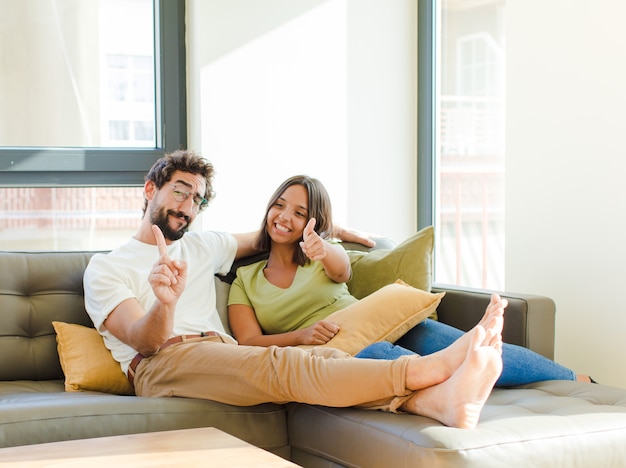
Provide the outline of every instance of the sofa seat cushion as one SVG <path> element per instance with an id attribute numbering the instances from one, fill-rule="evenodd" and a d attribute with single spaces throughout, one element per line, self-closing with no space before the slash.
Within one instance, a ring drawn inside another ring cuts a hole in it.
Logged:
<path id="1" fill-rule="evenodd" d="M 311 467 L 311 460 L 322 457 L 344 466 L 374 467 L 383 466 L 505 466 L 522 459 L 524 466 L 579 466 L 580 460 L 593 461 L 593 466 L 623 466 L 626 454 L 626 390 L 606 386 L 564 381 L 546 381 L 512 389 L 495 389 L 484 408 L 478 427 L 472 431 L 446 427 L 428 418 L 406 414 L 395 414 L 355 409 L 341 409 L 293 404 L 288 407 L 288 422 L 294 462 Z"/>
<path id="2" fill-rule="evenodd" d="M 94 392 L 65 392 L 63 381 L 16 381 L 12 382 L 0 382 L 0 447 L 16 446 L 65 440 L 211 426 L 218 428 L 234 436 L 284 457 L 289 455 L 285 408 L 279 405 L 267 404 L 248 407 L 238 407 L 205 400 L 174 398 L 152 398 L 116 395 Z"/>

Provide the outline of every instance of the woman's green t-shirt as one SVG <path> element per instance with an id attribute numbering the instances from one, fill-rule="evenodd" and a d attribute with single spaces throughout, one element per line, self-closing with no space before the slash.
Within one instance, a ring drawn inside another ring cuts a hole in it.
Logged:
<path id="1" fill-rule="evenodd" d="M 298 266 L 292 285 L 287 288 L 281 288 L 274 285 L 266 279 L 263 271 L 268 261 L 262 261 L 250 265 L 238 268 L 236 277 L 230 289 L 228 304 L 243 304 L 253 308 L 260 326 L 266 334 L 284 333 L 309 326 L 325 318 L 335 311 L 340 310 L 357 301 L 349 292 L 346 283 L 337 283 L 329 279 L 320 262 L 310 262 L 303 266 Z"/>

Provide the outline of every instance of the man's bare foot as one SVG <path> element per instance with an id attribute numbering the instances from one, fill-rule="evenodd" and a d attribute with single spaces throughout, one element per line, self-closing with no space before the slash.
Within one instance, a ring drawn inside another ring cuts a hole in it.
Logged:
<path id="1" fill-rule="evenodd" d="M 487 324 L 493 316 L 503 316 L 504 310 L 507 306 L 509 302 L 505 299 L 502 299 L 499 295 L 495 293 L 491 295 L 490 301 L 483 316 L 477 325 L 483 326 L 483 328 L 487 328 Z"/>
<path id="2" fill-rule="evenodd" d="M 582 374 L 577 374 L 576 377 L 576 381 L 581 382 L 592 383 L 592 380 L 590 376 Z"/>
<path id="3" fill-rule="evenodd" d="M 459 338 L 448 347 L 432 354 L 420 357 L 418 356 L 410 362 L 407 371 L 407 388 L 414 390 L 422 389 L 445 381 L 459 368 L 466 358 L 473 335 L 477 328 L 483 328 L 486 332 L 483 345 L 495 345 L 501 354 L 502 343 L 501 338 L 504 310 L 507 304 L 506 300 L 501 299 L 498 295 L 494 294 L 479 324 Z"/>
<path id="4" fill-rule="evenodd" d="M 463 363 L 448 380 L 425 389 L 416 391 L 403 405 L 401 409 L 408 412 L 425 416 L 435 419 L 448 426 L 460 428 L 473 428 L 477 425 L 482 408 L 502 370 L 501 347 L 501 335 L 491 336 L 481 325 L 472 330 L 470 345 Z M 488 340 L 492 344 L 484 344 Z"/>
<path id="5" fill-rule="evenodd" d="M 505 308 L 508 304 L 507 300 L 501 298 L 498 294 L 493 294 L 483 316 L 479 322 L 474 328 L 481 327 L 487 332 L 485 338 L 486 342 L 480 344 L 488 345 L 490 341 L 495 339 L 501 343 L 501 334 L 503 327 L 503 320 Z M 469 332 L 457 340 L 457 341 L 465 344 L 465 352 L 471 340 Z"/>

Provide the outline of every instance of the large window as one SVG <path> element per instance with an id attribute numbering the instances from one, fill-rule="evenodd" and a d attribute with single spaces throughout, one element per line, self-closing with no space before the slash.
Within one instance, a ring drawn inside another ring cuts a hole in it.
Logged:
<path id="1" fill-rule="evenodd" d="M 0 70 L 0 194 L 2 202 L 0 214 L 0 244 L 2 249 L 93 249 L 113 247 L 121 236 L 136 228 L 142 205 L 141 187 L 146 170 L 165 152 L 186 146 L 184 0 L 3 0 L 0 27 L 0 52 L 4 65 Z"/>
<path id="2" fill-rule="evenodd" d="M 465 1 L 461 0 L 427 0 L 421 2 L 420 21 L 423 27 L 420 39 L 420 185 L 421 208 L 420 225 L 434 224 L 436 228 L 435 278 L 437 282 L 493 289 L 504 289 L 504 35 L 503 25 L 504 0 Z"/>

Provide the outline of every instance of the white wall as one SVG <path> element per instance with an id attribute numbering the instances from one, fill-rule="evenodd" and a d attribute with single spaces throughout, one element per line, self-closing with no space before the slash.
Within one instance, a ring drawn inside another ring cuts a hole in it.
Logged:
<path id="1" fill-rule="evenodd" d="M 415 232 L 417 227 L 417 0 L 348 0 L 348 7 L 348 168 L 348 185 L 347 200 L 349 208 L 347 225 L 385 236 L 400 242 Z"/>
<path id="2" fill-rule="evenodd" d="M 508 0 L 506 4 L 507 69 L 506 288 L 510 290 L 538 293 L 554 298 L 557 306 L 556 360 L 604 383 L 626 387 L 626 307 L 622 296 L 626 279 L 626 117 L 626 30 L 623 26 L 626 3 L 618 0 L 572 0 L 568 2 L 537 0 Z"/>
<path id="3" fill-rule="evenodd" d="M 305 173 L 322 179 L 333 199 L 334 219 L 343 225 L 389 237 L 399 242 L 416 231 L 416 90 L 417 86 L 416 1 L 407 0 L 187 0 L 189 137 L 190 148 L 199 150 L 215 164 L 217 198 L 204 216 L 204 227 L 234 231 L 256 230 L 261 220 L 267 199 L 282 180 L 297 173 Z"/>

